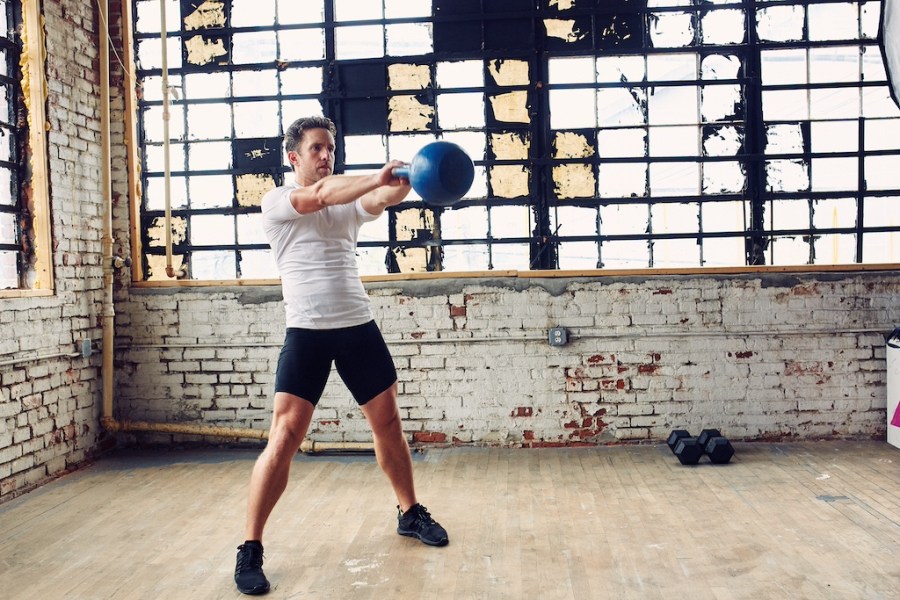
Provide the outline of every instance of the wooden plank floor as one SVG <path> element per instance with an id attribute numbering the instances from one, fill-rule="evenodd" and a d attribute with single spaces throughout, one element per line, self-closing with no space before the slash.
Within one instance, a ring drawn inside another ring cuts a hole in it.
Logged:
<path id="1" fill-rule="evenodd" d="M 435 549 L 395 534 L 394 501 L 387 482 L 370 456 L 297 456 L 288 490 L 272 516 L 266 539 L 266 571 L 273 584 L 271 598 L 360 599 L 670 599 L 689 595 L 691 599 L 900 599 L 900 450 L 879 442 L 736 443 L 737 453 L 730 465 L 682 467 L 664 445 L 542 450 L 462 449 L 431 450 L 414 461 L 420 499 L 450 532 L 451 544 Z M 231 578 L 242 526 L 247 482 L 256 450 L 162 450 L 155 452 L 121 452 L 0 506 L 0 597 L 7 599 L 167 599 L 239 598 Z"/>

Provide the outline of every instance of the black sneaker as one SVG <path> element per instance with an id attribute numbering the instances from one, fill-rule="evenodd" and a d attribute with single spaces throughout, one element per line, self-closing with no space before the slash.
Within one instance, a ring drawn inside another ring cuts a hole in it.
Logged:
<path id="1" fill-rule="evenodd" d="M 260 595 L 265 594 L 271 589 L 262 569 L 263 559 L 263 545 L 258 541 L 247 541 L 238 547 L 237 558 L 234 579 L 238 589 L 241 593 L 249 595 Z"/>
<path id="2" fill-rule="evenodd" d="M 446 546 L 449 542 L 448 535 L 445 529 L 433 519 L 425 507 L 417 503 L 405 513 L 401 512 L 398 505 L 398 534 L 417 538 L 424 543 L 433 546 Z"/>

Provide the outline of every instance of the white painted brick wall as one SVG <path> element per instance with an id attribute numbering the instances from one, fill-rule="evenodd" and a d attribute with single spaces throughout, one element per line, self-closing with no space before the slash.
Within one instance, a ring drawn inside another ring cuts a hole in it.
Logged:
<path id="1" fill-rule="evenodd" d="M 87 359 L 63 356 L 46 359 L 16 361 L 31 356 L 75 353 L 80 347 L 80 339 L 100 339 L 101 266 L 100 262 L 101 202 L 99 197 L 100 175 L 100 153 L 96 61 L 95 5 L 74 0 L 45 0 L 42 4 L 46 26 L 48 146 L 55 292 L 52 297 L 0 299 L 0 330 L 4 331 L 0 345 L 0 362 L 18 361 L 0 367 L 0 502 L 89 459 L 99 445 L 99 354 Z"/>
<path id="2" fill-rule="evenodd" d="M 712 277 L 695 276 L 581 280 L 471 279 L 373 283 L 368 285 L 376 315 L 395 358 L 400 384 L 400 404 L 406 430 L 413 442 L 544 446 L 662 440 L 672 428 L 718 427 L 734 439 L 883 437 L 885 428 L 884 337 L 900 319 L 900 306 L 893 300 L 900 289 L 900 277 L 892 273 Z M 130 290 L 120 305 L 117 362 L 124 366 L 117 381 L 120 418 L 137 420 L 194 420 L 222 426 L 268 428 L 273 376 L 284 325 L 279 294 L 269 289 Z M 369 441 L 365 421 L 337 376 L 333 372 L 309 435 L 319 441 Z M 549 347 L 546 329 L 559 325 L 569 329 L 571 340 L 566 347 Z M 237 327 L 223 336 L 218 321 L 224 313 Z M 201 347 L 167 349 L 167 338 Z M 202 397 L 205 403 L 185 412 L 185 401 Z M 165 306 L 173 316 L 146 318 Z M 211 329 L 196 329 L 196 323 L 211 323 Z"/>

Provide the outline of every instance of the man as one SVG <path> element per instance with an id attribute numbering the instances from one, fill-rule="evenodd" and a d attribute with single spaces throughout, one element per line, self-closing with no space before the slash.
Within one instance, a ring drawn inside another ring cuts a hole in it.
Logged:
<path id="1" fill-rule="evenodd" d="M 336 130 L 332 121 L 321 116 L 296 120 L 287 130 L 284 143 L 294 180 L 267 193 L 262 202 L 263 225 L 281 276 L 286 313 L 286 338 L 277 364 L 273 416 L 267 446 L 256 462 L 251 475 L 244 544 L 238 547 L 235 581 L 240 592 L 254 595 L 269 592 L 269 584 L 262 570 L 263 557 L 262 534 L 267 519 L 287 484 L 290 467 L 305 435 L 333 363 L 372 428 L 376 460 L 389 479 L 398 500 L 398 534 L 415 537 L 428 545 L 441 546 L 448 544 L 448 534 L 417 501 L 414 488 L 411 455 L 402 427 L 397 402 L 397 376 L 391 356 L 372 315 L 369 300 L 358 274 L 355 252 L 359 226 L 380 216 L 386 207 L 400 203 L 410 192 L 409 182 L 392 174 L 403 162 L 390 161 L 374 174 L 357 176 L 333 175 Z"/>

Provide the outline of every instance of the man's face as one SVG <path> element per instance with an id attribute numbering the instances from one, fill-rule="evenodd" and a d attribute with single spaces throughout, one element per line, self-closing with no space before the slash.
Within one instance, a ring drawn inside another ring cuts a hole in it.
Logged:
<path id="1" fill-rule="evenodd" d="M 311 184 L 333 173 L 335 158 L 335 139 L 328 129 L 316 128 L 305 131 L 301 142 L 295 151 L 288 152 L 288 158 L 300 183 L 307 185 Z"/>

